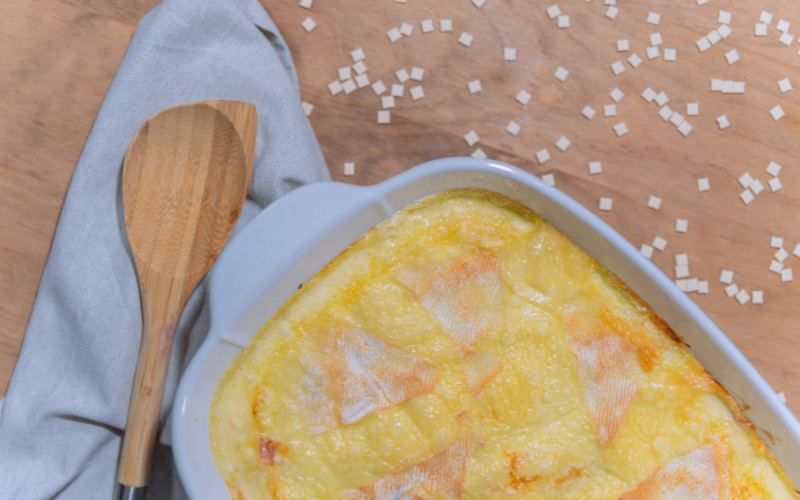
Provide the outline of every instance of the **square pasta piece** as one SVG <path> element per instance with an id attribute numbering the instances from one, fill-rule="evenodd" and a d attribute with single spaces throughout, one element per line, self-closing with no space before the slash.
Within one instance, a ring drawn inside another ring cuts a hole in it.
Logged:
<path id="1" fill-rule="evenodd" d="M 723 80 L 721 79 L 712 79 L 711 82 L 711 90 L 714 91 L 722 91 L 722 84 Z"/>
<path id="2" fill-rule="evenodd" d="M 635 69 L 643 62 L 641 58 L 635 53 L 628 57 L 627 60 L 631 66 Z"/>
<path id="3" fill-rule="evenodd" d="M 652 246 L 660 251 L 664 250 L 667 244 L 667 240 L 664 239 L 657 236 L 654 241 L 652 245 Z"/>
<path id="4" fill-rule="evenodd" d="M 611 68 L 615 75 L 618 75 L 624 72 L 625 72 L 625 68 L 622 62 L 620 61 L 615 61 L 611 66 Z"/>
<path id="5" fill-rule="evenodd" d="M 477 148 L 470 156 L 474 158 L 481 159 L 485 159 L 488 157 L 485 153 L 481 148 Z"/>
<path id="6" fill-rule="evenodd" d="M 613 20 L 617 15 L 619 13 L 619 9 L 616 7 L 612 5 L 607 10 L 605 16 Z"/>
<path id="7" fill-rule="evenodd" d="M 658 47 L 650 47 L 646 49 L 646 52 L 648 59 L 652 59 L 657 58 L 660 56 L 660 51 Z"/>
<path id="8" fill-rule="evenodd" d="M 391 95 L 387 95 L 389 96 L 384 96 L 381 98 L 382 108 L 385 109 L 391 109 L 395 108 L 395 97 Z"/>
<path id="9" fill-rule="evenodd" d="M 720 279 L 719 281 L 724 284 L 732 284 L 732 282 L 734 274 L 732 271 L 726 270 L 723 269 L 721 273 Z"/>
<path id="10" fill-rule="evenodd" d="M 378 124 L 390 124 L 391 122 L 391 115 L 390 111 L 387 110 L 377 111 L 377 120 Z"/>
<path id="11" fill-rule="evenodd" d="M 782 19 L 780 19 L 777 25 L 776 29 L 785 33 L 789 30 L 791 23 L 786 21 Z"/>
<path id="12" fill-rule="evenodd" d="M 753 181 L 753 182 L 749 187 L 751 191 L 752 191 L 754 195 L 757 195 L 764 190 L 764 185 L 757 179 Z"/>
<path id="13" fill-rule="evenodd" d="M 338 74 L 340 82 L 341 81 L 345 81 L 351 78 L 351 69 L 348 65 L 347 67 L 343 67 L 338 69 Z"/>
<path id="14" fill-rule="evenodd" d="M 647 19 L 647 23 L 655 25 L 658 25 L 660 22 L 661 15 L 657 13 L 653 12 L 649 12 L 648 15 Z"/>
<path id="15" fill-rule="evenodd" d="M 562 14 L 559 7 L 556 3 L 546 9 L 548 16 L 552 19 Z"/>
<path id="16" fill-rule="evenodd" d="M 697 0 L 697 5 L 700 6 L 707 4 L 710 1 L 708 0 Z"/>
<path id="17" fill-rule="evenodd" d="M 559 15 L 557 19 L 557 24 L 558 28 L 569 28 L 570 26 L 570 19 L 568 15 Z"/>
<path id="18" fill-rule="evenodd" d="M 768 29 L 768 25 L 764 23 L 756 23 L 755 26 L 755 36 L 767 36 Z"/>
<path id="19" fill-rule="evenodd" d="M 480 8 L 485 2 L 485 0 L 471 0 L 473 4 L 475 7 Z"/>
<path id="20" fill-rule="evenodd" d="M 784 264 L 780 262 L 774 260 L 770 263 L 769 269 L 772 273 L 773 272 L 777 274 L 780 274 L 784 267 Z"/>
<path id="21" fill-rule="evenodd" d="M 720 10 L 719 13 L 717 22 L 721 24 L 730 24 L 731 20 L 731 12 L 722 10 Z"/>
<path id="22" fill-rule="evenodd" d="M 793 280 L 793 276 L 792 269 L 785 269 L 781 271 L 781 281 L 784 282 L 790 282 Z"/>
<path id="23" fill-rule="evenodd" d="M 592 174 L 598 174 L 602 173 L 602 163 L 599 161 L 594 161 L 596 162 L 591 162 L 588 164 L 589 168 L 589 173 Z M 799 246 L 800 248 L 800 243 Z"/>
<path id="24" fill-rule="evenodd" d="M 559 80 L 563 82 L 565 81 L 569 74 L 569 70 L 566 69 L 560 66 L 558 66 L 558 67 L 554 74 L 554 77 Z"/>
<path id="25" fill-rule="evenodd" d="M 783 263 L 789 255 L 789 254 L 785 249 L 781 248 L 775 253 L 774 257 L 776 261 Z"/>
<path id="26" fill-rule="evenodd" d="M 541 164 L 551 159 L 550 155 L 547 149 L 539 150 L 536 154 L 537 161 Z"/>
<path id="27" fill-rule="evenodd" d="M 359 89 L 368 86 L 370 83 L 369 79 L 367 74 L 363 74 L 356 76 L 355 81 Z"/>
<path id="28" fill-rule="evenodd" d="M 792 253 L 797 257 L 800 258 L 800 243 L 798 243 Z"/>
<path id="29" fill-rule="evenodd" d="M 688 229 L 688 221 L 686 220 L 681 219 L 677 219 L 676 224 L 675 231 L 681 233 L 686 233 Z"/>
<path id="30" fill-rule="evenodd" d="M 778 177 L 773 177 L 775 178 L 771 179 L 768 183 L 773 193 L 774 192 L 775 192 L 781 189 L 782 189 L 782 184 Z"/>
<path id="31" fill-rule="evenodd" d="M 770 245 L 772 248 L 776 248 L 779 249 L 783 247 L 784 243 L 784 238 L 780 237 L 773 237 L 775 236 L 771 237 L 771 241 Z"/>
<path id="32" fill-rule="evenodd" d="M 397 27 L 393 27 L 395 28 L 390 29 L 386 34 L 389 39 L 391 43 L 395 43 L 397 41 L 401 38 L 402 38 L 402 35 L 400 31 Z"/>
<path id="33" fill-rule="evenodd" d="M 410 79 L 417 81 L 422 81 L 424 76 L 424 69 L 415 67 L 412 67 L 412 70 L 410 75 Z"/>
<path id="34" fill-rule="evenodd" d="M 440 32 L 452 32 L 453 28 L 452 23 L 452 19 L 441 19 L 440 22 Z"/>
<path id="35" fill-rule="evenodd" d="M 710 182 L 708 178 L 701 178 L 703 179 L 698 179 L 697 183 L 698 185 L 698 191 L 701 192 L 705 192 L 710 190 Z"/>
<path id="36" fill-rule="evenodd" d="M 616 43 L 617 51 L 622 52 L 629 51 L 630 47 L 629 40 L 625 39 L 621 39 L 623 40 L 618 40 Z"/>
<path id="37" fill-rule="evenodd" d="M 340 81 L 336 80 L 328 84 L 328 88 L 331 94 L 335 96 L 336 95 L 342 92 L 342 86 Z"/>
<path id="38" fill-rule="evenodd" d="M 313 1 L 314 0 L 300 0 L 299 5 L 304 8 L 309 9 L 311 8 Z"/>
<path id="39" fill-rule="evenodd" d="M 429 33 L 434 31 L 434 25 L 432 20 L 428 19 L 429 20 L 424 20 L 420 22 L 421 27 L 421 31 L 424 33 Z"/>
<path id="40" fill-rule="evenodd" d="M 619 103 L 621 100 L 625 95 L 618 87 L 616 87 L 610 92 L 609 96 L 616 102 Z"/>
<path id="41" fill-rule="evenodd" d="M 675 272 L 676 278 L 687 278 L 690 276 L 689 267 L 687 266 L 675 266 Z"/>
<path id="42" fill-rule="evenodd" d="M 558 140 L 555 145 L 559 149 L 563 152 L 571 145 L 571 141 L 564 136 L 561 136 Z"/>
<path id="43" fill-rule="evenodd" d="M 662 199 L 655 196 L 651 195 L 648 201 L 647 206 L 655 210 L 659 210 L 662 202 Z"/>
<path id="44" fill-rule="evenodd" d="M 762 11 L 760 15 L 759 21 L 768 25 L 771 24 L 772 18 L 773 20 L 773 14 L 769 13 L 765 11 Z"/>
<path id="45" fill-rule="evenodd" d="M 306 32 L 310 33 L 316 26 L 316 24 L 311 17 L 307 17 L 300 25 L 304 28 Z"/>
<path id="46" fill-rule="evenodd" d="M 677 53 L 676 49 L 665 48 L 664 51 L 664 60 L 670 62 L 675 62 Z"/>
<path id="47" fill-rule="evenodd" d="M 648 87 L 647 87 L 643 93 L 641 94 L 642 98 L 646 100 L 648 102 L 652 102 L 655 98 L 657 94 L 656 93 L 652 88 Z"/>
<path id="48" fill-rule="evenodd" d="M 346 176 L 353 176 L 355 173 L 355 163 L 349 162 L 345 162 L 343 166 L 343 175 Z"/>
<path id="49" fill-rule="evenodd" d="M 469 47 L 470 46 L 472 42 L 474 37 L 468 33 L 463 31 L 459 38 L 458 42 L 463 45 L 467 47 Z"/>
<path id="50" fill-rule="evenodd" d="M 404 93 L 404 86 L 399 84 L 393 84 L 392 86 L 391 95 L 397 97 L 403 97 Z"/>
<path id="51" fill-rule="evenodd" d="M 693 129 L 693 127 L 688 121 L 684 121 L 677 129 L 682 135 L 687 136 Z"/>
<path id="52" fill-rule="evenodd" d="M 699 283 L 696 277 L 691 279 L 687 279 L 686 282 L 686 291 L 689 292 L 697 292 L 699 287 Z"/>
<path id="53" fill-rule="evenodd" d="M 479 137 L 477 133 L 473 130 L 463 136 L 465 140 L 470 147 L 477 143 L 479 141 Z"/>
<path id="54" fill-rule="evenodd" d="M 666 93 L 662 91 L 658 94 L 657 95 L 655 99 L 656 103 L 660 106 L 664 106 L 670 100 Z"/>
<path id="55" fill-rule="evenodd" d="M 752 303 L 756 305 L 759 304 L 763 304 L 763 291 L 753 291 L 752 296 Z"/>
<path id="56" fill-rule="evenodd" d="M 699 115 L 699 103 L 687 103 L 687 116 L 695 116 Z"/>
<path id="57" fill-rule="evenodd" d="M 725 53 L 726 60 L 728 61 L 729 65 L 731 65 L 740 60 L 740 58 L 736 49 L 732 49 L 731 51 Z"/>
<path id="58" fill-rule="evenodd" d="M 651 259 L 654 249 L 652 246 L 646 244 L 642 244 L 640 249 L 640 253 L 647 259 Z"/>
<path id="59" fill-rule="evenodd" d="M 715 29 L 710 32 L 706 37 L 711 44 L 713 45 L 719 42 L 722 38 L 718 31 Z"/>
<path id="60" fill-rule="evenodd" d="M 517 59 L 517 49 L 515 48 L 504 48 L 504 60 L 507 61 L 516 61 Z"/>
<path id="61" fill-rule="evenodd" d="M 674 281 L 680 291 L 684 292 L 688 292 L 687 279 L 678 279 Z"/>
<path id="62" fill-rule="evenodd" d="M 695 42 L 698 48 L 701 52 L 704 52 L 710 48 L 711 48 L 711 44 L 709 40 L 705 36 Z"/>
<path id="63" fill-rule="evenodd" d="M 409 74 L 405 68 L 401 68 L 401 70 L 398 70 L 395 74 L 397 78 L 400 83 L 404 83 L 410 79 L 410 75 Z"/>
<path id="64" fill-rule="evenodd" d="M 737 285 L 736 284 L 732 284 L 725 288 L 725 292 L 728 298 L 735 296 L 739 291 L 739 289 Z"/>
<path id="65" fill-rule="evenodd" d="M 410 90 L 410 95 L 413 101 L 415 101 L 424 98 L 425 96 L 423 88 L 421 85 L 417 85 L 419 86 L 412 87 Z"/>
<path id="66" fill-rule="evenodd" d="M 746 205 L 747 205 L 752 202 L 755 198 L 755 197 L 752 192 L 748 189 L 744 190 L 739 196 L 744 203 Z"/>
<path id="67" fill-rule="evenodd" d="M 531 98 L 531 94 L 524 90 L 522 90 L 516 95 L 515 100 L 524 106 L 525 105 L 529 102 Z"/>
<path id="68" fill-rule="evenodd" d="M 669 120 L 672 124 L 676 126 L 676 127 L 681 125 L 684 121 L 684 117 L 679 113 L 676 110 L 671 116 Z"/>
<path id="69" fill-rule="evenodd" d="M 745 91 L 745 82 L 735 81 L 733 83 L 732 93 L 743 94 Z"/>
<path id="70" fill-rule="evenodd" d="M 608 105 L 604 105 L 604 116 L 607 117 L 613 117 L 617 115 L 617 111 L 616 106 L 615 104 L 610 104 Z"/>
<path id="71" fill-rule="evenodd" d="M 347 96 L 358 88 L 356 83 L 351 79 L 346 81 L 342 82 L 342 88 Z"/>
<path id="72" fill-rule="evenodd" d="M 555 181 L 554 174 L 550 173 L 552 174 L 546 174 L 541 176 L 541 178 L 544 182 L 550 186 L 555 187 Z"/>
<path id="73" fill-rule="evenodd" d="M 658 32 L 649 35 L 650 43 L 651 46 L 657 46 L 662 44 L 663 42 L 662 36 L 661 36 L 660 32 Z"/>
<path id="74" fill-rule="evenodd" d="M 670 119 L 674 113 L 668 105 L 664 105 L 659 111 L 658 113 L 661 118 L 665 121 L 670 120 Z"/>
<path id="75" fill-rule="evenodd" d="M 354 63 L 362 60 L 365 59 L 365 55 L 362 47 L 349 52 Z"/>
<path id="76" fill-rule="evenodd" d="M 750 297 L 748 293 L 744 290 L 740 290 L 735 296 L 740 305 L 743 305 L 750 301 Z"/>
<path id="77" fill-rule="evenodd" d="M 720 130 L 727 128 L 730 124 L 728 120 L 726 115 L 722 115 L 722 116 L 716 118 L 716 120 L 719 126 Z"/>
<path id="78" fill-rule="evenodd" d="M 777 82 L 780 90 L 783 93 L 792 90 L 792 86 L 790 81 L 789 78 L 785 78 Z"/>
<path id="79" fill-rule="evenodd" d="M 506 128 L 507 132 L 514 136 L 517 136 L 521 129 L 521 126 L 515 122 L 511 120 Z"/>
<path id="80" fill-rule="evenodd" d="M 401 34 L 407 37 L 411 36 L 413 32 L 414 27 L 410 24 L 403 22 L 399 30 Z"/>
<path id="81" fill-rule="evenodd" d="M 626 122 L 621 122 L 619 123 L 613 127 L 614 131 L 618 137 L 621 137 L 629 132 L 629 130 L 625 123 Z"/>
<path id="82" fill-rule="evenodd" d="M 722 88 L 721 92 L 724 93 L 733 93 L 734 91 L 734 82 L 732 81 L 723 81 L 722 84 Z"/>
<path id="83" fill-rule="evenodd" d="M 304 101 L 301 102 L 304 112 L 307 117 L 310 116 L 314 108 L 314 105 Z"/>
<path id="84" fill-rule="evenodd" d="M 708 294 L 709 292 L 709 286 L 708 281 L 698 281 L 698 288 L 697 293 L 700 294 Z"/>
<path id="85" fill-rule="evenodd" d="M 717 31 L 723 39 L 726 39 L 732 32 L 732 31 L 728 24 L 722 24 L 718 29 L 717 27 Z"/>
<path id="86" fill-rule="evenodd" d="M 468 82 L 468 89 L 471 95 L 479 92 L 483 89 L 482 88 L 480 80 L 473 80 L 475 81 Z"/>
<path id="87" fill-rule="evenodd" d="M 599 210 L 604 211 L 611 211 L 612 209 L 613 203 L 613 199 L 609 198 L 601 197 L 600 200 L 599 206 Z"/>
<path id="88" fill-rule="evenodd" d="M 367 72 L 367 67 L 364 63 L 363 61 L 357 61 L 352 67 L 354 71 L 355 71 L 357 75 L 361 75 Z"/>
<path id="89" fill-rule="evenodd" d="M 784 33 L 784 34 L 780 36 L 779 41 L 783 44 L 787 46 L 791 46 L 794 40 L 794 36 L 793 36 L 788 33 Z"/>
<path id="90" fill-rule="evenodd" d="M 785 113 L 780 105 L 776 106 L 770 110 L 770 114 L 776 122 L 777 121 L 781 119 L 781 118 L 785 116 Z"/>
<path id="91" fill-rule="evenodd" d="M 382 81 L 383 80 L 380 80 L 374 83 L 373 83 L 371 87 L 376 95 L 379 96 L 384 93 L 387 89 L 385 85 Z"/>
<path id="92" fill-rule="evenodd" d="M 587 118 L 587 119 L 592 120 L 596 113 L 594 109 L 587 105 L 583 109 L 581 113 L 581 114 Z"/>
<path id="93" fill-rule="evenodd" d="M 782 168 L 782 166 L 773 161 L 772 160 L 766 170 L 768 173 L 774 177 L 778 176 Z"/>

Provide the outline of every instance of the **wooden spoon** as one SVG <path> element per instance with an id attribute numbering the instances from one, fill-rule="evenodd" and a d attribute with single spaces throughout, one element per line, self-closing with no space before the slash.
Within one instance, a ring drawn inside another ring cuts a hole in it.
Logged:
<path id="1" fill-rule="evenodd" d="M 142 340 L 133 385 L 119 466 L 117 498 L 134 499 L 143 498 L 149 478 L 163 395 L 175 330 L 186 301 L 221 251 L 239 217 L 246 197 L 253 168 L 257 123 L 255 105 L 234 101 L 206 101 L 172 107 L 155 114 L 142 125 L 130 145 L 125 159 L 122 185 L 126 230 L 138 273 L 143 313 Z"/>

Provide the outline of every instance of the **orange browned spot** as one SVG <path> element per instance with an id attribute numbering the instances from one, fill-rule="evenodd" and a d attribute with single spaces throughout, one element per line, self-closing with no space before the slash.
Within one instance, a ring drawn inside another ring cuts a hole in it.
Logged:
<path id="1" fill-rule="evenodd" d="M 465 410 L 460 412 L 457 416 L 458 422 L 463 425 L 467 420 L 468 416 L 467 412 Z"/>
<path id="2" fill-rule="evenodd" d="M 230 481 L 226 481 L 226 485 L 228 488 L 232 500 L 246 500 L 245 495 L 241 492 L 236 484 Z"/>
<path id="3" fill-rule="evenodd" d="M 566 475 L 561 475 L 555 478 L 554 481 L 555 484 L 560 485 L 568 481 L 579 478 L 585 473 L 585 469 L 576 467 L 571 467 Z"/>
<path id="4" fill-rule="evenodd" d="M 274 466 L 276 462 L 277 452 L 278 454 L 275 444 L 273 440 L 268 438 L 261 438 L 260 443 L 259 457 L 261 461 L 270 466 Z"/>
<path id="5" fill-rule="evenodd" d="M 530 477 L 520 474 L 519 470 L 520 464 L 520 457 L 513 451 L 510 456 L 510 464 L 509 468 L 510 480 L 508 487 L 515 490 L 518 490 L 526 485 L 531 483 L 541 478 L 541 476 L 536 476 Z"/>
<path id="6" fill-rule="evenodd" d="M 348 500 L 382 500 L 392 498 L 411 498 L 426 499 L 435 498 L 441 500 L 460 500 L 464 495 L 464 483 L 466 472 L 466 460 L 472 447 L 472 440 L 468 438 L 463 438 L 442 451 L 419 463 L 354 490 L 346 490 L 343 497 Z"/>
<path id="7" fill-rule="evenodd" d="M 592 417 L 601 444 L 607 444 L 611 442 L 621 427 L 631 402 L 642 384 L 644 375 L 640 366 L 636 347 L 626 340 L 608 329 L 599 328 L 587 333 L 572 334 L 570 338 L 570 350 L 576 358 L 584 396 L 589 411 Z"/>
<path id="8" fill-rule="evenodd" d="M 725 459 L 714 444 L 707 444 L 684 456 L 674 459 L 662 468 L 654 472 L 634 489 L 621 495 L 617 500 L 668 500 L 682 498 L 697 500 L 720 500 L 728 498 L 728 483 L 726 473 Z"/>

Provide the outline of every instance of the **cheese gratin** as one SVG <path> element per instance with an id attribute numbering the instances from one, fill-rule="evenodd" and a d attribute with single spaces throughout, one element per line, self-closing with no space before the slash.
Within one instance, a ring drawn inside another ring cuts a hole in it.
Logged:
<path id="1" fill-rule="evenodd" d="M 479 190 L 456 190 L 435 195 L 410 206 L 364 236 L 301 288 L 270 318 L 228 368 L 218 383 L 209 414 L 211 446 L 218 470 L 235 500 L 320 500 L 657 499 L 717 500 L 800 499 L 788 477 L 724 389 L 709 375 L 667 325 L 615 277 L 533 212 L 499 195 Z"/>

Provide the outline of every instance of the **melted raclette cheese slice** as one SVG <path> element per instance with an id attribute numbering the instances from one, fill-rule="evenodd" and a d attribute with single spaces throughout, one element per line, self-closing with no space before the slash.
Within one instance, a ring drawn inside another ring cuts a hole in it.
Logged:
<path id="1" fill-rule="evenodd" d="M 261 329 L 220 378 L 209 413 L 210 438 L 217 467 L 235 500 L 346 500 L 633 499 L 799 499 L 789 479 L 728 394 L 703 370 L 690 351 L 652 311 L 612 275 L 534 213 L 502 197 L 482 190 L 445 192 L 412 205 L 366 235 L 308 282 Z"/>

